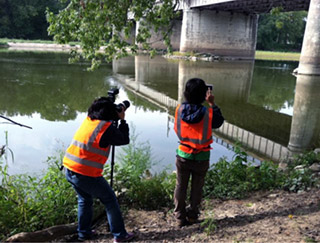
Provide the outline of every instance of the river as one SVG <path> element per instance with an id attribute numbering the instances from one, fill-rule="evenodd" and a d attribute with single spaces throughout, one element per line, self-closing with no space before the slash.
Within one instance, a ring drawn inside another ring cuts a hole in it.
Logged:
<path id="1" fill-rule="evenodd" d="M 165 169 L 174 170 L 175 152 L 178 145 L 178 140 L 173 130 L 174 107 L 182 100 L 184 83 L 190 78 L 198 77 L 213 85 L 216 102 L 220 107 L 226 120 L 223 127 L 214 132 L 215 141 L 211 155 L 211 163 L 216 163 L 222 156 L 231 159 L 234 154 L 232 148 L 236 139 L 242 143 L 255 161 L 270 159 L 278 161 L 288 155 L 288 144 L 296 150 L 319 147 L 319 125 L 320 83 L 317 77 L 300 81 L 291 73 L 298 66 L 297 62 L 244 61 L 214 62 L 192 62 L 181 60 L 169 60 L 159 56 L 151 59 L 147 56 L 128 57 L 109 64 L 103 64 L 97 71 L 87 72 L 87 63 L 68 64 L 68 53 L 15 51 L 0 50 L 0 114 L 22 124 L 32 127 L 31 129 L 11 124 L 4 119 L 0 119 L 0 145 L 7 143 L 15 156 L 12 162 L 11 153 L 7 153 L 7 160 L 11 173 L 42 173 L 47 167 L 46 160 L 48 156 L 54 155 L 68 146 L 75 131 L 86 116 L 86 112 L 93 99 L 100 96 L 107 96 L 108 90 L 116 86 L 120 90 L 116 104 L 128 99 L 131 104 L 126 113 L 126 119 L 137 136 L 138 143 L 149 143 L 152 149 L 153 171 L 159 171 Z M 121 154 L 121 147 L 116 147 L 116 155 Z"/>

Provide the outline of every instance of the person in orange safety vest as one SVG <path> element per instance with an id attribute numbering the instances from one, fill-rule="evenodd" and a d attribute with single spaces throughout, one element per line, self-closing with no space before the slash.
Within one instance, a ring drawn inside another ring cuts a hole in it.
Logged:
<path id="1" fill-rule="evenodd" d="M 121 211 L 115 194 L 111 187 L 102 175 L 103 168 L 108 158 L 111 145 L 124 145 L 129 143 L 129 127 L 125 120 L 125 109 L 119 112 L 116 110 L 116 106 L 110 98 L 102 97 L 94 100 L 88 110 L 88 115 L 84 120 L 79 128 L 76 132 L 70 145 L 67 149 L 63 161 L 63 165 L 66 169 L 66 177 L 73 187 L 78 196 L 78 240 L 82 241 L 94 239 L 94 232 L 91 228 L 91 224 L 93 213 L 93 198 L 98 198 L 105 207 L 111 232 L 114 237 L 114 242 L 130 241 L 135 235 L 126 231 Z M 118 127 L 116 121 L 120 119 L 120 123 Z"/>
<path id="2" fill-rule="evenodd" d="M 177 106 L 175 113 L 175 118 L 174 129 L 179 139 L 179 146 L 177 150 L 176 161 L 176 173 L 177 171 L 176 185 L 174 193 L 174 201 L 175 205 L 174 214 L 180 227 L 196 222 L 199 216 L 199 207 L 202 197 L 202 189 L 204 185 L 205 176 L 209 167 L 210 150 L 210 146 L 213 141 L 212 136 L 212 129 L 218 128 L 223 124 L 224 119 L 220 110 L 214 101 L 214 97 L 210 89 L 202 79 L 197 78 L 193 78 L 187 81 L 184 92 L 185 102 Z M 190 199 L 190 205 L 186 206 L 186 200 L 188 184 L 190 176 L 192 177 Z M 211 107 L 207 108 L 201 104 L 206 100 Z"/>

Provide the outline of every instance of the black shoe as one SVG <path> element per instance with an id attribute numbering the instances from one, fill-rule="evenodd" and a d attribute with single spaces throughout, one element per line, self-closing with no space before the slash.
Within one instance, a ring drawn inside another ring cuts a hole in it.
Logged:
<path id="1" fill-rule="evenodd" d="M 199 220 L 196 218 L 187 218 L 188 222 L 191 224 L 199 223 Z"/>
<path id="2" fill-rule="evenodd" d="M 87 240 L 91 240 L 95 238 L 97 235 L 97 234 L 93 229 L 91 234 L 80 237 L 79 235 L 78 240 L 78 241 L 83 242 Z"/>
<path id="3" fill-rule="evenodd" d="M 177 226 L 181 228 L 182 227 L 187 226 L 192 224 L 186 219 L 182 220 L 178 220 L 177 222 Z"/>
<path id="4" fill-rule="evenodd" d="M 135 237 L 134 233 L 126 233 L 128 234 L 124 237 L 120 238 L 114 238 L 114 243 L 122 242 L 126 242 L 130 241 Z"/>

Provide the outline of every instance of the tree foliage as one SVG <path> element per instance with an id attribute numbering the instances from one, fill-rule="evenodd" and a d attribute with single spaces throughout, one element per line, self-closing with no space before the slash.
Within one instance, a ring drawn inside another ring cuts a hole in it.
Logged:
<path id="1" fill-rule="evenodd" d="M 116 57 L 121 57 L 127 55 L 128 50 L 135 52 L 138 48 L 137 44 L 141 44 L 144 49 L 150 49 L 150 45 L 146 42 L 151 36 L 151 30 L 161 33 L 164 38 L 165 43 L 170 47 L 170 42 L 168 32 L 170 29 L 171 20 L 176 16 L 175 9 L 177 2 L 170 0 L 120 0 L 116 1 L 110 0 L 101 0 L 97 1 L 83 0 L 71 0 L 66 8 L 61 11 L 56 15 L 48 10 L 47 13 L 47 18 L 50 24 L 48 31 L 53 36 L 55 41 L 65 44 L 74 41 L 79 41 L 81 46 L 81 52 L 74 51 L 72 56 L 74 61 L 84 58 L 91 61 L 93 69 L 104 60 L 110 61 Z M 135 38 L 135 43 L 128 43 L 132 29 L 139 20 L 139 30 Z"/>
<path id="2" fill-rule="evenodd" d="M 45 1 L 37 0 L 0 0 L 0 37 L 12 38 L 29 39 L 50 39 L 47 32 L 48 24 L 46 20 L 45 13 L 46 8 L 48 7 L 55 12 L 66 5 L 62 4 L 57 0 L 49 0 Z"/>
<path id="3" fill-rule="evenodd" d="M 285 12 L 281 12 L 281 9 L 276 8 L 268 14 L 261 14 L 259 18 L 258 30 L 257 45 L 257 49 L 262 50 L 268 50 L 291 51 L 299 51 L 301 50 L 305 27 L 307 12 L 305 11 Z"/>

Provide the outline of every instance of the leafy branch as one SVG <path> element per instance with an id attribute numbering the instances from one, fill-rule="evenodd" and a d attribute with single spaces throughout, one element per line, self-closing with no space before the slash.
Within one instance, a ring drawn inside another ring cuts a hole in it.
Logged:
<path id="1" fill-rule="evenodd" d="M 139 44 L 144 49 L 151 50 L 148 40 L 151 36 L 151 29 L 157 33 L 160 32 L 164 37 L 164 41 L 170 51 L 171 47 L 167 29 L 174 18 L 178 15 L 175 11 L 179 2 L 178 0 L 121 0 L 117 1 L 103 0 L 98 1 L 80 0 L 71 0 L 66 8 L 60 11 L 57 15 L 47 9 L 47 19 L 50 25 L 48 29 L 49 34 L 53 36 L 55 41 L 62 44 L 66 44 L 75 41 L 80 43 L 80 50 L 74 48 L 71 53 L 71 62 L 82 60 L 88 60 L 92 63 L 90 70 L 93 70 L 99 66 L 102 61 L 110 62 L 115 58 L 120 58 L 127 55 L 131 52 L 135 53 L 138 49 Z M 134 26 L 135 22 L 139 22 L 139 29 L 135 39 L 135 43 L 127 43 L 130 37 L 131 31 Z"/>

